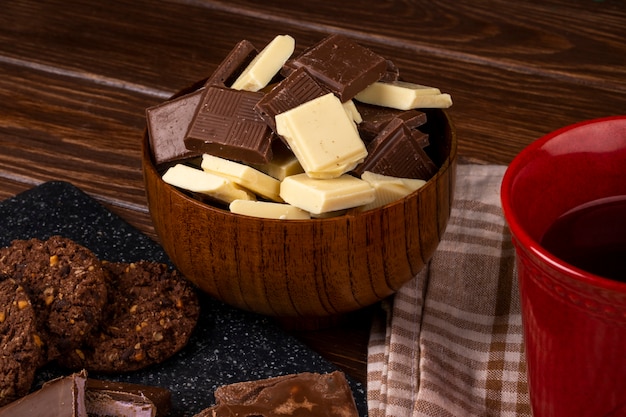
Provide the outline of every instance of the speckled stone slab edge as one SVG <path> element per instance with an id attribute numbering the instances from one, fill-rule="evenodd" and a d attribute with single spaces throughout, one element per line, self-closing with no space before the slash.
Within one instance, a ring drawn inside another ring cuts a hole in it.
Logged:
<path id="1" fill-rule="evenodd" d="M 101 375 L 90 374 L 89 377 L 165 387 L 172 391 L 172 417 L 184 417 L 191 416 L 214 403 L 213 391 L 219 386 L 232 383 L 300 372 L 330 372 L 337 369 L 334 365 L 285 332 L 270 319 L 227 306 L 201 294 L 202 311 L 198 324 L 187 346 L 173 357 L 161 364 L 128 374 Z M 0 203 L 0 246 L 7 246 L 13 239 L 44 238 L 57 234 L 70 238 L 92 250 L 101 259 L 119 262 L 130 262 L 144 259 L 169 263 L 167 256 L 159 245 L 107 209 L 80 189 L 67 182 L 54 181 L 45 183 Z M 34 389 L 46 381 L 72 372 L 51 364 L 38 371 Z M 367 416 L 365 386 L 350 380 L 360 414 Z"/>

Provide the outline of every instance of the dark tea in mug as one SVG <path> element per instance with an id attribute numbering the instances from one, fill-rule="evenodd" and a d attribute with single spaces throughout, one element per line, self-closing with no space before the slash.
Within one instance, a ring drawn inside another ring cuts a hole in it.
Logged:
<path id="1" fill-rule="evenodd" d="M 566 262 L 576 267 L 599 276 L 619 281 L 626 282 L 626 194 L 592 201 L 577 207 L 560 216 L 548 229 L 543 236 L 540 243 L 549 252 Z"/>

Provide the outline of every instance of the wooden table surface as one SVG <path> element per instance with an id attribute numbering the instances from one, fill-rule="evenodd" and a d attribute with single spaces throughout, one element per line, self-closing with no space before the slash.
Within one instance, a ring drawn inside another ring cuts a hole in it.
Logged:
<path id="1" fill-rule="evenodd" d="M 291 34 L 297 41 L 297 52 L 332 32 L 345 34 L 398 64 L 403 79 L 437 87 L 453 96 L 454 104 L 450 112 L 458 132 L 460 156 L 463 162 L 507 164 L 528 143 L 552 130 L 581 120 L 626 113 L 626 4 L 621 0 L 595 0 L 388 1 L 372 2 L 353 0 L 319 2 L 230 0 L 150 0 L 19 0 L 2 2 L 0 9 L 0 200 L 50 180 L 70 181 L 145 233 L 156 239 L 146 206 L 140 163 L 141 136 L 145 126 L 144 109 L 161 102 L 177 91 L 208 75 L 238 41 L 246 38 L 261 48 L 277 34 Z M 364 311 L 337 328 L 297 334 L 303 340 L 359 380 L 366 381 L 366 354 L 371 311 Z"/>

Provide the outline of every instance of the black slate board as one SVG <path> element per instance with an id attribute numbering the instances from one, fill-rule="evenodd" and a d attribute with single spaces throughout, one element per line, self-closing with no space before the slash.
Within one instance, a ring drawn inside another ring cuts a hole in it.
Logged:
<path id="1" fill-rule="evenodd" d="M 286 334 L 272 319 L 232 308 L 200 293 L 202 309 L 198 325 L 188 345 L 176 355 L 163 363 L 143 370 L 127 374 L 105 375 L 90 374 L 90 377 L 166 387 L 172 391 L 172 417 L 191 416 L 214 403 L 213 391 L 220 385 L 299 372 L 328 372 L 336 370 L 335 366 L 290 335 Z M 70 183 L 57 181 L 45 183 L 0 203 L 0 246 L 7 246 L 13 239 L 44 238 L 57 234 L 70 238 L 90 249 L 103 260 L 129 262 L 145 259 L 171 264 L 160 246 Z M 35 389 L 46 381 L 72 372 L 50 363 L 39 371 L 34 385 Z M 367 415 L 365 389 L 361 384 L 350 380 L 361 417 Z"/>

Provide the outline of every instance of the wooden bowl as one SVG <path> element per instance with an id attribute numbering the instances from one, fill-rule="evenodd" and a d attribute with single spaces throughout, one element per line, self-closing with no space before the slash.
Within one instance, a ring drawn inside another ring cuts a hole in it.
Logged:
<path id="1" fill-rule="evenodd" d="M 324 219 L 298 220 L 273 220 L 238 215 L 202 202 L 164 182 L 154 164 L 147 131 L 144 136 L 142 163 L 148 205 L 156 232 L 164 249 L 177 268 L 203 291 L 228 304 L 245 310 L 285 319 L 312 319 L 337 316 L 366 307 L 391 295 L 420 271 L 436 249 L 449 219 L 454 189 L 457 154 L 457 141 L 454 129 L 447 113 L 440 110 L 428 111 L 431 142 L 429 152 L 440 168 L 436 175 L 417 191 L 398 201 L 377 209 L 356 214 Z"/>

